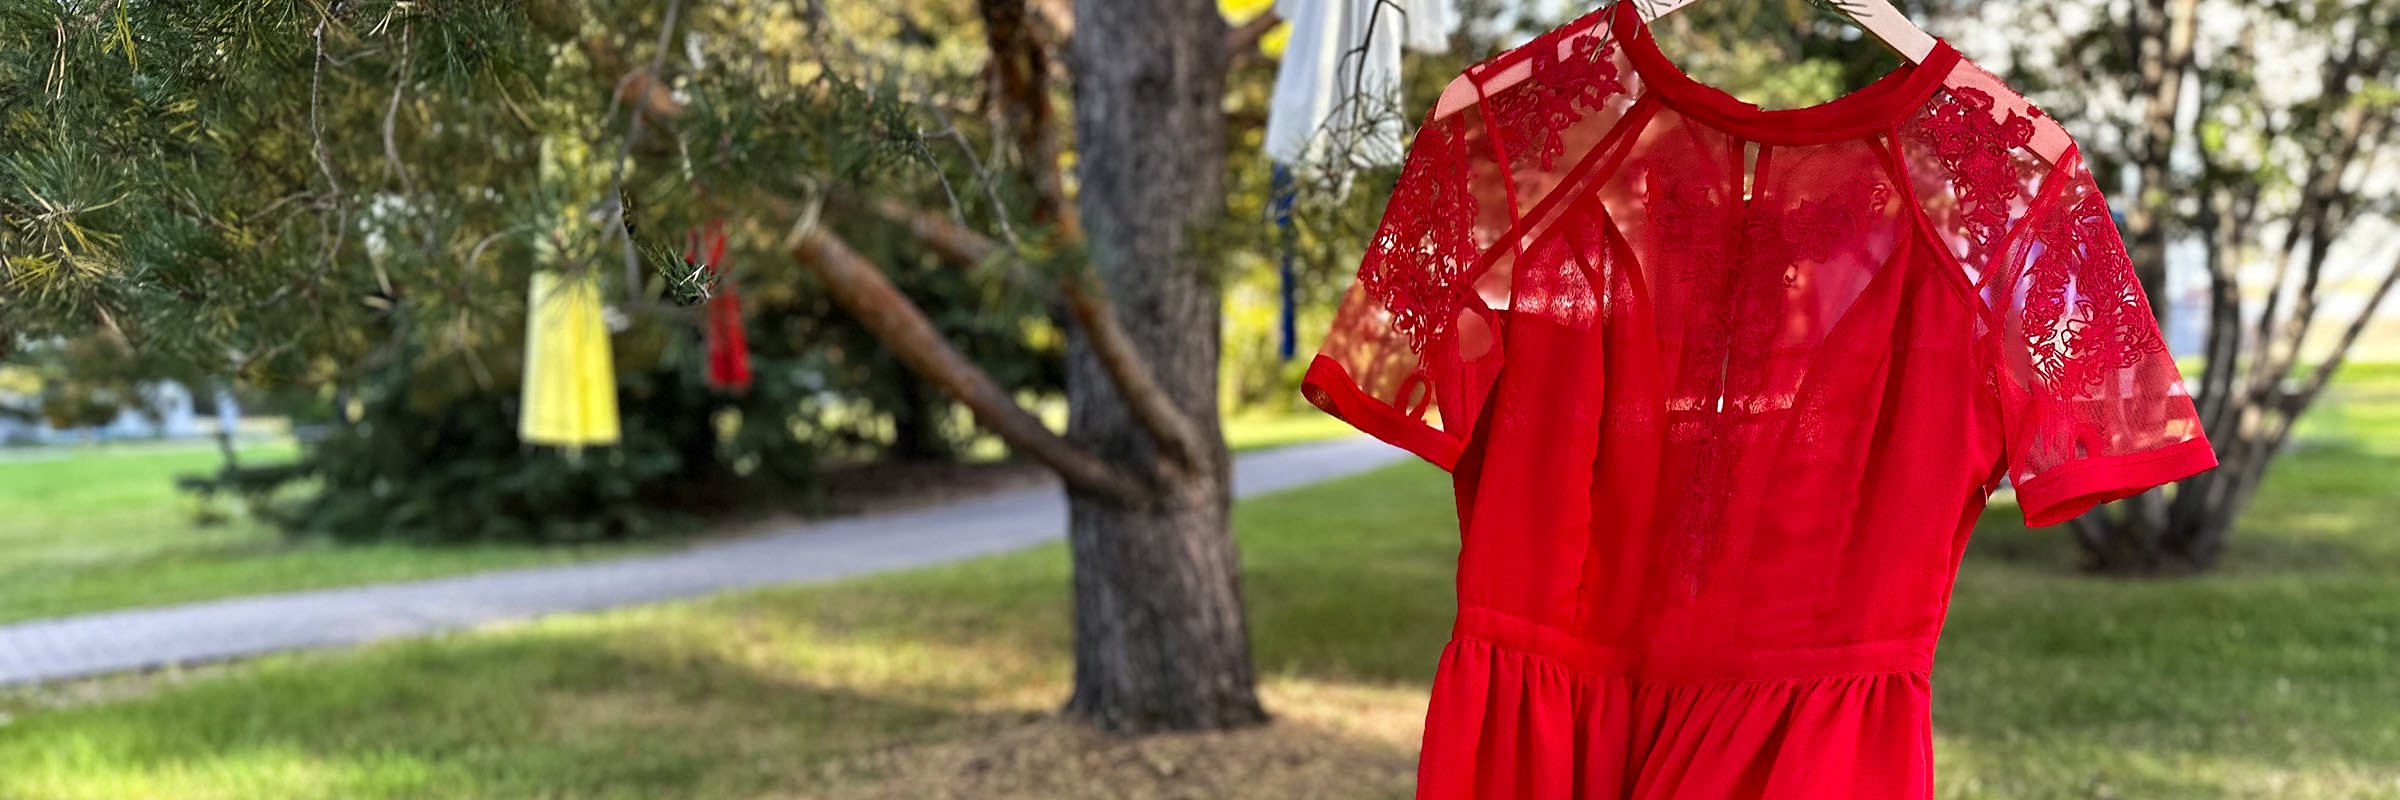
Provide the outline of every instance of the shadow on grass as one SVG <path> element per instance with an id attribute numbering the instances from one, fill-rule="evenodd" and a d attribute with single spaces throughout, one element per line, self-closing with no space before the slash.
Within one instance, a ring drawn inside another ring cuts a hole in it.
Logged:
<path id="1" fill-rule="evenodd" d="M 1020 720 L 1021 715 L 973 712 L 934 696 L 922 702 L 812 682 L 798 673 L 777 673 L 652 631 L 540 629 L 496 635 L 471 635 L 333 654 L 283 657 L 175 686 L 151 701 L 110 703 L 25 716 L 0 730 L 0 797 L 381 796 L 727 796 L 776 789 L 813 762 L 902 738 L 993 727 Z"/>
<path id="2" fill-rule="evenodd" d="M 1068 660 L 1064 646 L 1020 649 L 1018 643 L 1042 641 L 970 597 L 907 604 L 930 615 L 934 636 L 911 634 L 892 606 L 852 604 L 850 595 L 812 589 L 757 593 L 337 652 L 283 656 L 208 669 L 188 679 L 152 678 L 110 700 L 45 709 L 37 691 L 0 704 L 18 718 L 0 728 L 0 797 L 931 797 L 1026 798 L 1402 796 L 1414 752 L 1381 738 L 1297 720 L 1251 731 L 1118 741 L 1057 720 L 1049 711 L 1065 691 Z M 1295 703 L 1317 709 L 1357 700 L 1341 688 L 1305 689 Z M 976 637 L 950 626 L 980 616 L 989 635 Z M 51 687 L 51 693 L 112 693 L 101 686 Z M 1344 786 L 1381 788 L 1361 794 L 1327 793 Z M 1210 785 L 1235 794 L 1191 794 Z"/>
<path id="3" fill-rule="evenodd" d="M 348 652 L 273 659 L 128 699 L 54 711 L 27 710 L 0 731 L 0 796 L 484 796 L 1117 797 L 1138 784 L 1167 797 L 1194 786 L 1236 787 L 1238 797 L 1384 796 L 1378 788 L 1257 790 L 1236 780 L 1285 751 L 1386 772 L 1410 752 L 1403 740 L 1317 723 L 1346 714 L 1422 719 L 1422 690 L 1448 631 L 1456 541 L 1445 475 L 1414 464 L 1243 503 L 1237 513 L 1257 662 L 1277 690 L 1317 693 L 1274 701 L 1298 719 L 1247 738 L 1183 740 L 1189 749 L 1146 750 L 1041 722 L 1066 694 L 1071 644 L 1067 554 L 1062 546 L 823 586 L 754 592 Z M 1945 797 L 2360 797 L 2400 785 L 2400 738 L 2373 733 L 2400 729 L 2400 676 L 2388 668 L 2400 621 L 2389 552 L 2367 529 L 2400 513 L 2341 484 L 2322 497 L 2262 500 L 2258 519 L 2284 526 L 2236 542 L 2318 536 L 2350 561 L 2305 569 L 2245 569 L 2194 581 L 2097 581 L 2041 561 L 2040 540 L 2065 553 L 2062 534 L 1994 525 L 1962 571 L 1934 681 Z M 2283 469 L 2348 481 L 2369 452 L 2348 463 L 2304 458 Z M 2303 511 L 2362 515 L 2357 527 L 2302 528 Z M 1178 780 L 1175 771 L 1212 759 L 1227 771 Z M 1324 776 L 1301 765 L 1285 773 L 1310 782 Z"/>
<path id="4" fill-rule="evenodd" d="M 1953 652 L 1934 670 L 1935 723 L 1941 792 L 1944 798 L 2136 798 L 2269 797 L 2281 800 L 2400 797 L 2400 753 L 2388 731 L 2397 711 L 2387 699 L 2398 686 L 2375 678 L 2332 679 L 2322 675 L 2281 675 L 2249 665 L 2226 665 L 2213 678 L 2196 678 L 2172 668 L 2099 658 L 2017 658 L 2001 669 L 1986 669 Z"/>
<path id="5" fill-rule="evenodd" d="M 1244 500 L 1235 513 L 1254 651 L 1261 673 L 1325 680 L 1421 684 L 1429 682 L 1455 610 L 1453 579 L 1457 545 L 1446 474 L 1415 464 L 1321 484 L 1312 488 Z M 884 642 L 914 641 L 1064 656 L 1072 649 L 1070 570 L 1065 546 L 1049 545 L 1018 553 L 799 590 L 739 596 L 746 613 L 771 615 L 778 625 L 817 625 L 832 633 Z"/>
<path id="6" fill-rule="evenodd" d="M 795 795 L 833 800 L 1060 800 L 1070 798 L 1133 800 L 1236 798 L 1400 800 L 1413 790 L 1414 749 L 1357 738 L 1320 725 L 1283 720 L 1268 726 L 1233 731 L 1165 734 L 1138 738 L 1114 737 L 1058 719 L 1007 728 L 981 737 L 894 748 L 863 758 L 848 760 L 830 770 L 821 790 Z M 882 777 L 871 781 L 850 780 L 845 770 L 871 770 Z"/>
<path id="7" fill-rule="evenodd" d="M 2320 760 L 2288 761 L 2262 759 L 2240 754 L 2198 754 L 2175 747 L 2126 744 L 2124 731 L 2038 731 L 2012 738 L 1962 737 L 1936 733 L 1937 797 L 1946 800 L 2091 800 L 2095 798 L 2168 799 L 2241 797 L 2283 800 L 2350 800 L 2354 798 L 2389 797 L 2390 779 L 2353 766 Z M 2309 776 L 2303 783 L 2289 779 L 2296 770 Z M 1948 725 L 1937 718 L 1937 731 Z"/>
<path id="8" fill-rule="evenodd" d="M 2389 560 L 2374 560 L 2375 546 L 2352 544 L 2355 561 L 2233 569 L 2192 579 L 2107 581 L 2042 563 L 1970 557 L 1955 588 L 1932 681 L 1945 797 L 2217 797 L 2334 798 L 2400 796 L 2400 715 L 2400 674 L 2390 670 L 2392 648 L 2400 633 L 2400 595 L 2394 594 Z M 2282 535 L 2253 533 L 2253 541 L 2281 543 Z"/>

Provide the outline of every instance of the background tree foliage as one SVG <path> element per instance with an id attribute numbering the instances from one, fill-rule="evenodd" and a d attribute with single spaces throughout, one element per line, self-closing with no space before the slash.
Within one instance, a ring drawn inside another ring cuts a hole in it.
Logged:
<path id="1" fill-rule="evenodd" d="M 0 25 L 0 353 L 68 352 L 160 370 L 75 370 L 79 397 L 115 398 L 100 381 L 229 374 L 250 385 L 316 387 L 338 399 L 339 423 L 309 445 L 303 468 L 237 476 L 228 483 L 252 491 L 293 476 L 319 479 L 287 518 L 294 526 L 355 536 L 588 538 L 642 533 L 662 510 L 714 508 L 794 495 L 819 457 L 952 456 L 972 434 L 952 405 L 906 372 L 779 250 L 796 197 L 875 193 L 956 205 L 977 224 L 1006 224 L 1008 182 L 947 185 L 947 174 L 974 175 L 990 134 L 966 108 L 976 102 L 980 50 L 955 34 L 973 15 L 956 2 L 896 10 L 770 2 L 694 5 L 663 35 L 670 3 L 238 2 L 203 4 L 128 1 L 6 3 Z M 513 434 L 527 274 L 536 269 L 603 269 L 623 330 L 615 337 L 627 444 L 572 456 L 528 451 Z M 1056 391 L 1059 338 L 1042 303 L 1006 271 L 944 268 L 891 223 L 848 215 L 827 220 L 885 264 L 943 329 L 1016 391 Z M 700 371 L 698 283 L 677 257 L 685 227 L 715 216 L 733 221 L 728 260 L 743 288 L 760 382 L 740 397 L 709 390 Z M 642 101 L 661 92 L 689 101 L 689 114 L 664 120 Z M 654 57 L 667 68 L 635 82 L 620 79 Z"/>
<path id="2" fill-rule="evenodd" d="M 2094 568 L 2123 573 L 2183 573 L 2213 567 L 2300 421 L 2319 401 L 2400 279 L 2400 176 L 2400 5 L 2370 0 L 2278 0 L 2272 3 L 2201 0 L 2114 0 L 2031 5 L 2032 21 L 1945 3 L 1949 25 L 2004 41 L 2013 81 L 2076 132 L 2123 221 L 2135 267 L 2160 314 L 2171 308 L 2170 262 L 2204 267 L 2206 341 L 2186 367 L 2196 405 L 2222 466 L 2182 482 L 2096 510 L 2070 527 Z"/>

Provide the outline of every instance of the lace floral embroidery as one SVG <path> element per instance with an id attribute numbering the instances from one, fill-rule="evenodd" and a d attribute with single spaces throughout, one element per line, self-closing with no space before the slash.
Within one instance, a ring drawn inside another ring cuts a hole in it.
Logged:
<path id="1" fill-rule="evenodd" d="M 1674 254 L 1680 261 L 1679 276 L 1690 288 L 1692 315 L 1684 333 L 1685 346 L 1671 407 L 1678 411 L 1712 410 L 1721 382 L 1732 308 L 1725 295 L 1731 255 L 1714 188 L 1667 177 L 1670 173 L 1658 160 L 1647 160 L 1639 166 L 1644 182 L 1643 207 L 1653 230 L 1654 252 Z M 1702 441 L 1712 432 L 1706 422 L 1678 416 L 1669 427 L 1671 441 L 1687 444 Z"/>
<path id="2" fill-rule="evenodd" d="M 1772 241 L 1780 243 L 1783 250 L 1769 254 L 1786 264 L 1803 259 L 1820 263 L 1830 258 L 1836 243 L 1851 241 L 1870 219 L 1881 215 L 1890 197 L 1890 188 L 1883 183 L 1854 178 L 1848 191 L 1820 199 L 1803 201 L 1780 217 Z"/>
<path id="3" fill-rule="evenodd" d="M 1536 64 L 1532 77 L 1491 100 L 1503 148 L 1512 164 L 1522 164 L 1530 149 L 1544 169 L 1550 169 L 1564 149 L 1561 132 L 1582 118 L 1584 111 L 1601 112 L 1610 96 L 1626 93 L 1613 58 L 1614 43 L 1597 34 L 1586 34 L 1573 38 L 1573 53 L 1565 62 L 1554 59 L 1555 43 L 1535 43 Z"/>
<path id="4" fill-rule="evenodd" d="M 1696 595 L 1705 578 L 1706 566 L 1716 555 L 1724 510 L 1730 505 L 1737 457 L 1735 427 L 1751 436 L 1760 435 L 1762 415 L 1789 404 L 1790 398 L 1769 396 L 1767 374 L 1775 331 L 1782 321 L 1797 266 L 1801 261 L 1823 262 L 1831 258 L 1838 244 L 1851 240 L 1887 206 L 1892 191 L 1882 183 L 1855 178 L 1846 191 L 1779 209 L 1764 205 L 1752 205 L 1744 215 L 1743 234 L 1744 252 L 1736 266 L 1729 324 L 1735 326 L 1732 337 L 1714 329 L 1701 357 L 1722 360 L 1730 347 L 1731 356 L 1720 376 L 1711 374 L 1709 383 L 1726 390 L 1721 408 L 1714 401 L 1705 404 L 1700 447 L 1682 518 L 1678 582 L 1688 595 Z M 1800 435 L 1824 439 L 1822 412 L 1804 405 L 1800 414 Z M 1700 362 L 1705 372 L 1716 373 L 1714 360 Z M 1744 411 L 1740 418 L 1725 412 Z"/>
<path id="5" fill-rule="evenodd" d="M 2035 132 L 2031 119 L 2012 111 L 1998 121 L 1991 114 L 1994 98 L 1980 90 L 1962 87 L 1954 89 L 1918 123 L 1918 131 L 1931 143 L 1944 168 L 1949 172 L 1961 207 L 1961 218 L 1977 246 L 1990 247 L 2007 226 L 2009 204 L 2021 191 L 2008 151 L 2027 145 Z"/>
<path id="6" fill-rule="evenodd" d="M 1684 262 L 1682 276 L 1687 279 L 1707 280 L 1712 275 L 1721 274 L 1722 265 L 1728 262 L 1728 245 L 1718 228 L 1715 192 L 1714 188 L 1667 180 L 1660 161 L 1648 160 L 1643 163 L 1644 183 L 1644 209 L 1650 221 L 1658 226 L 1662 241 L 1673 245 L 1663 251 L 1682 254 Z"/>
<path id="7" fill-rule="evenodd" d="M 2033 261 L 2024 308 L 2023 328 L 2035 373 L 2055 393 L 2072 396 L 2098 386 L 2113 372 L 2136 366 L 2142 357 L 2164 349 L 2120 236 L 2101 196 L 2094 194 L 2075 204 L 2062 222 L 2039 232 L 2042 251 Z"/>
<path id="8" fill-rule="evenodd" d="M 1803 261 L 1821 263 L 1831 258 L 1838 243 L 1856 241 L 1857 234 L 1886 208 L 1891 192 L 1884 183 L 1854 178 L 1847 190 L 1817 199 L 1802 200 L 1795 207 L 1779 210 L 1754 205 L 1746 215 L 1745 232 L 1749 249 L 1742 261 L 1741 322 L 1736 362 L 1730 372 L 1742 382 L 1726 403 L 1760 414 L 1784 405 L 1765 393 L 1765 362 L 1786 306 L 1787 292 L 1796 279 L 1798 266 Z"/>
<path id="9" fill-rule="evenodd" d="M 1373 265 L 1359 276 L 1367 291 L 1381 301 L 1392 317 L 1391 328 L 1410 337 L 1412 348 L 1423 354 L 1427 344 L 1448 334 L 1471 289 L 1468 273 L 1476 255 L 1470 233 L 1476 209 L 1469 182 L 1469 166 L 1465 138 L 1455 120 L 1435 120 L 1421 128 L 1419 141 L 1390 199 L 1383 224 L 1371 242 L 1367 256 Z"/>
<path id="10" fill-rule="evenodd" d="M 1776 238 L 1789 248 L 1782 258 L 1786 263 L 1802 259 L 1822 263 L 1832 257 L 1836 244 L 1851 240 L 1887 207 L 1892 190 L 1885 184 L 1854 178 L 1850 191 L 1823 199 L 1804 201 L 1786 215 Z M 1797 413 L 1792 426 L 1792 443 L 1803 459 L 1815 464 L 1828 460 L 1835 454 L 1830 445 L 1824 384 L 1818 383 L 1802 397 L 1795 399 Z M 1754 411 L 1762 411 L 1765 400 L 1754 385 L 1748 395 Z M 1786 264 L 1782 285 L 1789 287 L 1795 279 L 1796 264 Z"/>

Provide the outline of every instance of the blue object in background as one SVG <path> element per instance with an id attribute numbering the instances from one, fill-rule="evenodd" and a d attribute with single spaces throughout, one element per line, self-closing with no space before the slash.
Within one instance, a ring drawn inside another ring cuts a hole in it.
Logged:
<path id="1" fill-rule="evenodd" d="M 1280 307 L 1278 351 L 1280 359 L 1287 363 L 1294 358 L 1296 347 L 1295 315 L 1296 311 L 1296 291 L 1294 273 L 1296 237 L 1291 218 L 1291 210 L 1296 194 L 1296 181 L 1288 164 L 1277 162 L 1272 167 L 1270 208 L 1280 236 Z"/>

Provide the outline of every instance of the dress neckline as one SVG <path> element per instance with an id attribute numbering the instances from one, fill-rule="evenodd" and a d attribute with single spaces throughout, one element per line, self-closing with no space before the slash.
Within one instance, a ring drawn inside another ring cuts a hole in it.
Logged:
<path id="1" fill-rule="evenodd" d="M 1659 50 L 1649 27 L 1632 1 L 1617 0 L 1607 12 L 1612 32 L 1646 87 L 1670 108 L 1743 139 L 1768 144 L 1812 144 L 1865 137 L 1896 128 L 1930 99 L 1946 80 L 1961 57 L 1946 40 L 1937 38 L 1934 48 L 1921 63 L 1905 63 L 1870 84 L 1828 102 L 1803 108 L 1769 110 L 1743 101 L 1691 77 Z"/>

